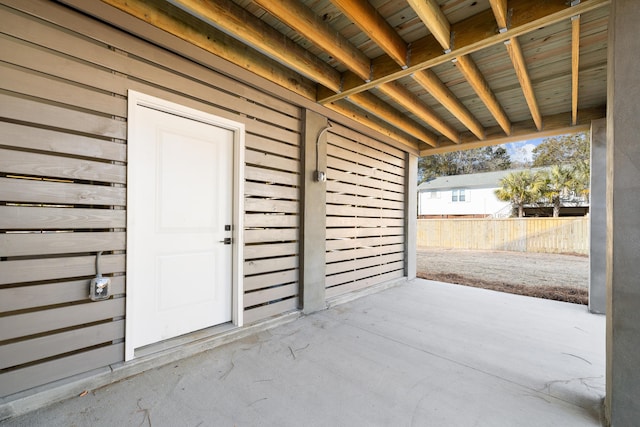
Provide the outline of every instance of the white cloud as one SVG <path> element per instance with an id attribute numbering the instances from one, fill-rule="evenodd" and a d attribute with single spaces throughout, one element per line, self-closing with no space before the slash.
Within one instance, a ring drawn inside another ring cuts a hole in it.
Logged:
<path id="1" fill-rule="evenodd" d="M 510 156 L 512 161 L 517 162 L 528 162 L 532 161 L 532 152 L 535 147 L 540 144 L 541 140 L 537 139 L 538 140 L 529 140 L 518 142 L 513 143 L 505 144 L 507 151 Z"/>
<path id="2" fill-rule="evenodd" d="M 532 161 L 532 152 L 536 145 L 528 143 L 520 147 L 517 152 L 517 156 L 515 156 L 514 160 L 523 162 Z"/>

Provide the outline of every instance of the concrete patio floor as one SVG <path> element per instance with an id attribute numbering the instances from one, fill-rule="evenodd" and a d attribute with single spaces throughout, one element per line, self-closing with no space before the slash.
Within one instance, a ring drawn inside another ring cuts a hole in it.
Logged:
<path id="1" fill-rule="evenodd" d="M 422 426 L 599 426 L 605 379 L 605 316 L 588 314 L 587 307 L 423 280 L 415 280 L 296 320 L 93 391 L 5 422 L 17 426 Z"/>

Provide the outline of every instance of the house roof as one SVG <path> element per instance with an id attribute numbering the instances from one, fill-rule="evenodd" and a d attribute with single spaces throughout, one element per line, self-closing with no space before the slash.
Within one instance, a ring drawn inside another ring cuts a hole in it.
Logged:
<path id="1" fill-rule="evenodd" d="M 408 151 L 423 155 L 585 130 L 593 119 L 604 117 L 606 104 L 607 31 L 610 0 L 508 0 L 398 0 L 372 1 L 320 0 L 220 0 L 204 2 L 193 0 L 102 0 L 106 3 L 218 56 L 282 87 L 282 96 L 296 95 L 323 106 L 401 144 Z M 78 0 L 67 0 L 82 7 Z"/>
<path id="2" fill-rule="evenodd" d="M 418 186 L 418 191 L 424 191 L 443 190 L 457 188 L 496 188 L 500 187 L 499 181 L 510 173 L 526 170 L 530 170 L 535 172 L 546 168 L 533 168 L 531 169 L 505 170 L 471 174 L 446 176 L 440 177 L 424 182 Z"/>

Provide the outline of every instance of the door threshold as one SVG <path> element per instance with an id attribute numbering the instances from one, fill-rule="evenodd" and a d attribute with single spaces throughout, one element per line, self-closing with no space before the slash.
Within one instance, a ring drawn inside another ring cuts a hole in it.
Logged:
<path id="1" fill-rule="evenodd" d="M 153 354 L 162 352 L 210 338 L 211 338 L 239 328 L 231 322 L 224 323 L 185 334 L 172 338 L 138 348 L 134 349 L 134 358 L 145 357 L 149 356 Z"/>

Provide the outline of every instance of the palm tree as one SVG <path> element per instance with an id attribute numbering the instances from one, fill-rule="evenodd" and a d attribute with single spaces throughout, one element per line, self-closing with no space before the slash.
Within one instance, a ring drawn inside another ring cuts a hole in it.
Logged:
<path id="1" fill-rule="evenodd" d="M 538 173 L 533 174 L 528 170 L 510 173 L 500 180 L 501 187 L 494 191 L 499 200 L 511 202 L 514 208 L 517 208 L 518 213 L 518 217 L 524 217 L 524 205 L 535 202 L 539 199 L 545 182 L 542 176 Z"/>
<path id="2" fill-rule="evenodd" d="M 570 168 L 556 165 L 554 165 L 544 175 L 544 186 L 541 190 L 542 197 L 548 200 L 553 206 L 553 217 L 559 217 L 562 196 L 566 196 L 572 189 L 575 182 L 573 172 Z"/>
<path id="3" fill-rule="evenodd" d="M 589 202 L 590 188 L 590 164 L 588 159 L 586 160 L 577 160 L 573 165 L 572 173 L 573 177 L 570 183 L 571 190 L 578 196 L 582 197 L 587 202 Z"/>

